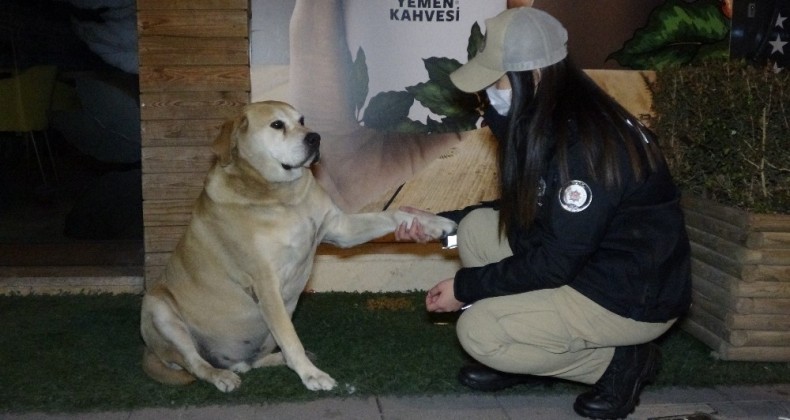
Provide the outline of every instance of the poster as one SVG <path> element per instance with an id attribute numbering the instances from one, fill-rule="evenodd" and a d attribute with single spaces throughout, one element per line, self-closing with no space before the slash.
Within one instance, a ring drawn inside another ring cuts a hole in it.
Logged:
<path id="1" fill-rule="evenodd" d="M 307 124 L 322 135 L 322 161 L 313 172 L 343 210 L 355 211 L 409 180 L 475 129 L 481 97 L 462 93 L 450 87 L 448 74 L 468 59 L 485 30 L 485 20 L 512 5 L 530 4 L 555 16 L 569 31 L 569 54 L 576 65 L 585 69 L 619 69 L 652 70 L 663 66 L 692 64 L 703 59 L 728 56 L 731 52 L 755 60 L 774 59 L 779 67 L 786 65 L 784 21 L 788 0 L 488 0 L 252 0 L 251 34 L 252 100 L 274 99 L 288 101 L 304 114 Z"/>
<path id="2" fill-rule="evenodd" d="M 252 100 L 277 99 L 289 102 L 304 114 L 307 124 L 322 135 L 322 161 L 314 169 L 317 178 L 342 209 L 349 211 L 358 210 L 387 191 L 404 183 L 462 138 L 461 133 L 474 129 L 479 116 L 475 109 L 481 98 L 454 90 L 449 81 L 449 73 L 468 60 L 470 36 L 473 32 L 481 39 L 485 19 L 505 10 L 506 0 L 479 2 L 456 0 L 334 0 L 308 1 L 255 0 L 252 5 Z M 468 95 L 475 103 L 461 108 L 446 106 L 459 101 L 446 95 Z M 426 106 L 424 91 L 440 92 L 438 99 Z"/>

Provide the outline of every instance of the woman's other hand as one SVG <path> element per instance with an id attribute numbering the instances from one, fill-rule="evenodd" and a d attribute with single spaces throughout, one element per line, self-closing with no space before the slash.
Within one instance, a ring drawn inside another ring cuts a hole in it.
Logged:
<path id="1" fill-rule="evenodd" d="M 460 310 L 464 304 L 456 299 L 454 295 L 454 278 L 448 278 L 436 284 L 433 288 L 429 290 L 426 296 L 426 309 L 430 312 L 454 312 Z"/>

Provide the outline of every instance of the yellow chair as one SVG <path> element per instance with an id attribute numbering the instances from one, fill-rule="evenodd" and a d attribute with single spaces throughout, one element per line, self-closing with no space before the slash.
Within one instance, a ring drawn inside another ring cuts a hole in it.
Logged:
<path id="1" fill-rule="evenodd" d="M 36 157 L 43 181 L 46 185 L 47 181 L 41 160 L 36 139 L 34 132 L 43 132 L 45 143 L 49 156 L 55 178 L 57 181 L 57 173 L 47 134 L 52 97 L 58 68 L 50 65 L 32 66 L 21 72 L 12 71 L 5 73 L 11 75 L 0 79 L 0 132 L 10 132 L 25 133 L 32 144 Z"/>

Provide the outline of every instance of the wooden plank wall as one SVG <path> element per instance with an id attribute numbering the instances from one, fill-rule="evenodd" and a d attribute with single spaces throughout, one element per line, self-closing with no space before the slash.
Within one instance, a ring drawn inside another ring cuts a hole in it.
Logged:
<path id="1" fill-rule="evenodd" d="M 249 0 L 137 0 L 137 7 L 142 144 L 143 198 L 145 233 L 145 282 L 148 287 L 161 273 L 165 262 L 189 220 L 192 206 L 201 189 L 205 175 L 213 159 L 210 146 L 222 123 L 240 113 L 240 109 L 250 101 L 249 35 Z"/>

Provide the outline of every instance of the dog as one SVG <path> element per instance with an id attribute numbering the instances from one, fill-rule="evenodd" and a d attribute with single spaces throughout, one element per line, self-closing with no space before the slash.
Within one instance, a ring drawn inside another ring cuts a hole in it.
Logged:
<path id="1" fill-rule="evenodd" d="M 141 310 L 141 334 L 144 342 L 143 369 L 153 379 L 166 384 L 184 384 L 200 379 L 214 384 L 220 391 L 229 392 L 238 388 L 242 382 L 238 374 L 260 367 L 287 364 L 309 390 L 332 390 L 337 381 L 311 363 L 290 318 L 311 273 L 317 247 L 322 241 L 341 247 L 351 247 L 395 231 L 401 223 L 411 224 L 416 218 L 430 237 L 439 238 L 455 231 L 457 225 L 448 219 L 425 212 L 414 214 L 400 210 L 353 214 L 347 214 L 340 210 L 313 177 L 310 167 L 319 159 L 320 135 L 305 126 L 303 116 L 288 103 L 267 101 L 247 105 L 242 116 L 224 124 L 212 148 L 217 157 L 205 180 L 204 188 L 196 203 L 189 226 L 172 253 L 162 277 L 144 294 Z"/>

